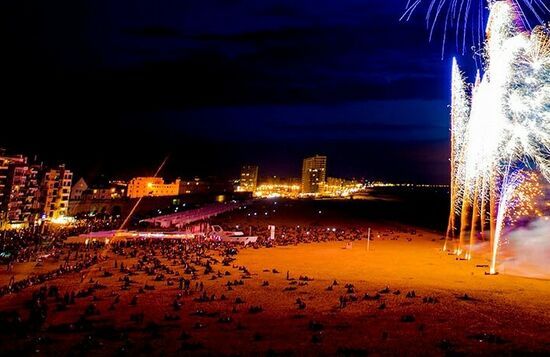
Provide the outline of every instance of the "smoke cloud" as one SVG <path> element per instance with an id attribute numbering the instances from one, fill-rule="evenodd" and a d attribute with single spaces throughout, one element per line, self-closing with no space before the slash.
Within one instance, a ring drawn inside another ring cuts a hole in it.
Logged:
<path id="1" fill-rule="evenodd" d="M 550 222 L 549 217 L 545 217 L 532 222 L 526 227 L 515 230 L 507 234 L 506 238 L 509 243 L 502 249 L 503 259 L 498 270 L 503 273 L 528 277 L 550 279 Z"/>

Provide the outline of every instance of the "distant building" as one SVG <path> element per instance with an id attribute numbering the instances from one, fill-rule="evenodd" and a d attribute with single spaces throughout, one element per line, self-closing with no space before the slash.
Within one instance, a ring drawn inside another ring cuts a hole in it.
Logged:
<path id="1" fill-rule="evenodd" d="M 27 158 L 22 155 L 6 156 L 4 150 L 0 150 L 0 225 L 7 223 L 31 223 L 36 222 L 40 219 L 56 219 L 67 215 L 70 197 L 73 173 L 62 165 L 53 169 L 46 169 L 42 164 L 30 163 Z"/>
<path id="2" fill-rule="evenodd" d="M 128 185 L 129 184 L 125 181 L 121 180 L 113 180 L 109 181 L 109 186 L 111 199 L 114 199 L 127 197 Z"/>
<path id="3" fill-rule="evenodd" d="M 327 156 L 322 156 L 316 155 L 316 156 L 307 158 L 303 160 L 302 175 L 302 193 L 308 195 L 316 195 L 322 192 L 326 179 L 326 174 Z"/>
<path id="4" fill-rule="evenodd" d="M 7 174 L 4 180 L 3 197 L 2 208 L 3 206 L 3 220 L 9 222 L 32 222 L 36 220 L 40 212 L 41 205 L 39 200 L 40 196 L 39 176 L 42 170 L 41 165 L 36 165 L 28 164 L 26 157 L 23 161 L 13 161 L 8 165 Z"/>
<path id="5" fill-rule="evenodd" d="M 213 176 L 210 176 L 205 178 L 194 177 L 193 179 L 180 181 L 180 188 L 179 195 L 191 194 L 224 193 L 233 193 L 234 189 L 233 182 Z"/>
<path id="6" fill-rule="evenodd" d="M 71 191 L 70 200 L 73 201 L 77 201 L 82 199 L 82 196 L 84 192 L 88 189 L 88 185 L 84 179 L 85 178 L 81 178 L 72 186 Z"/>
<path id="7" fill-rule="evenodd" d="M 180 180 L 179 178 L 172 183 L 164 183 L 163 178 L 153 177 L 136 177 L 131 180 L 128 185 L 128 197 L 133 198 L 138 198 L 148 196 L 158 197 L 161 196 L 175 196 L 179 195 L 180 189 Z"/>
<path id="8" fill-rule="evenodd" d="M 127 184 L 123 181 L 113 181 L 109 180 L 104 176 L 97 177 L 81 195 L 81 199 L 86 200 L 108 200 L 121 198 L 126 196 L 127 192 Z"/>
<path id="9" fill-rule="evenodd" d="M 237 191 L 242 192 L 255 192 L 256 190 L 258 179 L 258 172 L 259 170 L 258 166 L 247 165 L 243 167 L 242 165 L 239 185 Z"/>
<path id="10" fill-rule="evenodd" d="M 7 220 L 7 214 L 8 206 L 10 202 L 12 187 L 10 180 L 10 172 L 15 165 L 22 165 L 26 164 L 26 159 L 22 155 L 12 156 L 7 156 L 4 150 L 0 148 L 0 221 L 4 221 Z"/>
<path id="11" fill-rule="evenodd" d="M 14 222 L 24 222 L 35 221 L 41 212 L 40 191 L 40 176 L 42 172 L 42 166 L 28 163 L 28 159 L 22 155 L 18 155 L 10 156 L 6 155 L 4 150 L 0 150 L 0 227 L 3 223 Z"/>
<path id="12" fill-rule="evenodd" d="M 58 168 L 46 170 L 41 189 L 41 200 L 43 204 L 43 211 L 46 217 L 50 219 L 56 219 L 68 215 L 68 209 L 73 175 L 70 170 L 66 169 L 64 165 L 60 165 Z"/>
<path id="13" fill-rule="evenodd" d="M 211 188 L 209 182 L 205 180 L 203 180 L 198 177 L 195 177 L 191 180 L 182 180 L 180 183 L 180 187 L 179 194 L 190 194 L 205 193 L 210 192 Z"/>

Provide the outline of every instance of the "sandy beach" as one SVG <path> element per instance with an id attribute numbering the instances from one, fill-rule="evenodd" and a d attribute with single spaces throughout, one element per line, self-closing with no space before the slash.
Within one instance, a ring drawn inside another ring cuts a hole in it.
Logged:
<path id="1" fill-rule="evenodd" d="M 465 262 L 441 251 L 440 234 L 418 231 L 413 234 L 386 230 L 374 230 L 368 251 L 366 241 L 338 241 L 256 249 L 242 249 L 230 266 L 223 266 L 217 250 L 210 253 L 221 262 L 212 266 L 214 274 L 204 274 L 200 269 L 189 293 L 183 294 L 177 283 L 170 285 L 167 280 L 186 275 L 182 267 L 156 253 L 162 264 L 173 270 L 165 279 L 156 281 L 154 276 L 139 272 L 132 274 L 130 288 L 123 290 L 121 280 L 125 275 L 117 268 L 122 264 L 132 267 L 139 259 L 107 252 L 108 259 L 78 273 L 72 273 L 43 284 L 54 285 L 62 292 L 92 289 L 90 294 L 79 298 L 65 310 L 56 312 L 54 300 L 49 299 L 48 319 L 36 333 L 19 335 L 13 331 L 4 331 L 0 343 L 3 351 L 46 354 L 57 352 L 64 354 L 111 355 L 120 353 L 131 355 L 161 354 L 230 355 L 282 354 L 299 355 L 337 354 L 348 355 L 441 355 L 546 354 L 550 349 L 550 286 L 547 280 L 522 278 L 503 274 L 487 277 L 484 257 Z M 0 298 L 0 311 L 20 310 L 25 320 L 25 305 L 37 287 L 30 287 L 21 292 Z M 144 313 L 140 322 L 131 321 L 131 315 Z M 226 282 L 243 281 L 230 287 Z M 203 291 L 195 287 L 200 281 L 203 285 Z M 209 301 L 199 301 L 203 293 Z"/>

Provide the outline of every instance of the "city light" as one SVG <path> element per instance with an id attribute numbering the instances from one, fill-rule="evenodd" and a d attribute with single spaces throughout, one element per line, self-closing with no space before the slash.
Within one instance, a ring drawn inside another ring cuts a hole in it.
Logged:
<path id="1" fill-rule="evenodd" d="M 50 222 L 57 225 L 66 225 L 73 224 L 77 221 L 76 220 L 74 217 L 62 216 L 58 216 L 60 217 L 53 218 L 48 221 Z"/>

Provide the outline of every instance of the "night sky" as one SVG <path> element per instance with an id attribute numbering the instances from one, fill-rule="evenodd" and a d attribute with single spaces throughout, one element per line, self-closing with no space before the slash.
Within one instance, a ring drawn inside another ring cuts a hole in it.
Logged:
<path id="1" fill-rule="evenodd" d="M 171 157 L 164 173 L 165 177 L 202 175 L 235 176 L 243 163 L 259 163 L 261 175 L 298 176 L 302 157 L 318 153 L 328 155 L 328 175 L 399 181 L 446 183 L 448 176 L 448 121 L 450 52 L 442 59 L 440 38 L 430 43 L 421 12 L 409 22 L 399 22 L 407 0 L 318 0 L 314 1 L 166 0 L 91 0 L 71 1 L 5 0 L 0 4 L 2 113 L 0 144 L 11 152 L 35 153 L 50 163 L 65 162 L 80 175 L 93 176 L 101 173 L 121 177 L 150 174 L 168 153 Z"/>

